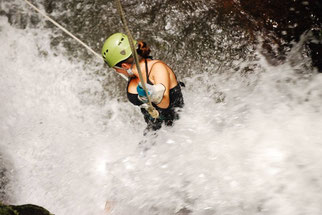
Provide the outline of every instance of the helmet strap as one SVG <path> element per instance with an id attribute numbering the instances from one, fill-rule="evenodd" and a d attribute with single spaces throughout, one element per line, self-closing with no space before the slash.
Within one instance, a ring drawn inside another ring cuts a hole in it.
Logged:
<path id="1" fill-rule="evenodd" d="M 130 77 L 134 76 L 134 74 L 132 70 L 133 69 L 134 61 L 133 61 L 131 65 L 130 69 L 128 69 L 126 70 L 129 76 Z"/>

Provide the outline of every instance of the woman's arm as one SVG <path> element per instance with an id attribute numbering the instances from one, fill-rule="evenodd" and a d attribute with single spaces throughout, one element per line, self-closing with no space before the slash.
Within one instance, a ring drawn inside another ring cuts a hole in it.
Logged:
<path id="1" fill-rule="evenodd" d="M 170 85 L 170 75 L 166 67 L 163 63 L 159 62 L 158 62 L 154 64 L 153 63 L 150 74 L 151 81 L 154 81 L 154 84 L 162 84 L 165 88 L 165 90 L 163 98 L 159 104 L 157 104 L 157 106 L 164 109 L 168 108 L 168 107 L 170 103 L 169 95 Z"/>

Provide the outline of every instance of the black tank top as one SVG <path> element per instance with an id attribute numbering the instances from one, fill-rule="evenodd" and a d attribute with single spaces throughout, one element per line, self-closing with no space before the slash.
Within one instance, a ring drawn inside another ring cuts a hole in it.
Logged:
<path id="1" fill-rule="evenodd" d="M 185 86 L 182 82 L 178 82 L 176 86 L 169 90 L 169 98 L 170 102 L 168 108 L 164 109 L 159 107 L 156 105 L 152 103 L 152 104 L 160 114 L 160 117 L 157 119 L 152 118 L 148 112 L 143 108 L 141 108 L 141 112 L 143 113 L 144 117 L 145 120 L 148 125 L 148 129 L 156 130 L 161 128 L 162 124 L 163 123 L 164 123 L 168 126 L 172 126 L 173 125 L 173 121 L 179 119 L 179 115 L 178 113 L 179 109 L 183 107 L 184 103 L 183 96 L 181 90 L 181 86 Z M 138 98 L 138 94 L 129 93 L 128 88 L 129 84 L 132 79 L 130 79 L 127 86 L 127 96 L 129 101 L 133 104 L 139 106 L 143 104 Z M 147 81 L 147 83 L 153 85 L 153 84 L 149 79 L 147 60 L 145 58 L 145 66 Z"/>

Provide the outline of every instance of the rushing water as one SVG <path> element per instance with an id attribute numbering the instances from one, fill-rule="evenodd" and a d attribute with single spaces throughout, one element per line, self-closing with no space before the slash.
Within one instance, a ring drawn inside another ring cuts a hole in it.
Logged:
<path id="1" fill-rule="evenodd" d="M 309 59 L 302 55 L 302 43 L 296 44 L 289 54 L 286 63 L 272 67 L 261 54 L 261 49 L 255 46 L 245 47 L 246 42 L 242 39 L 236 44 L 235 36 L 216 26 L 212 32 L 210 48 L 218 44 L 219 49 L 205 52 L 191 43 L 199 40 L 202 33 L 183 38 L 177 53 L 170 49 L 175 34 L 180 17 L 169 19 L 164 25 L 159 37 L 153 36 L 153 46 L 163 49 L 157 45 L 164 41 L 166 55 L 157 50 L 155 56 L 168 59 L 177 72 L 179 78 L 187 85 L 183 90 L 185 105 L 179 121 L 171 128 L 162 128 L 157 136 L 143 146 L 138 144 L 143 138 L 144 122 L 139 110 L 125 100 L 125 82 L 96 59 L 82 59 L 83 47 L 73 47 L 73 55 L 65 44 L 55 41 L 59 38 L 68 44 L 66 37 L 37 17 L 32 18 L 34 12 L 21 1 L 0 2 L 1 9 L 12 17 L 0 16 L 0 134 L 0 164 L 3 169 L 1 183 L 2 201 L 12 204 L 38 204 L 59 215 L 70 214 L 88 215 L 105 213 L 121 215 L 125 214 L 142 215 L 160 214 L 233 215 L 277 214 L 290 215 L 318 215 L 322 213 L 322 106 L 322 76 L 306 65 Z M 72 11 L 56 12 L 52 16 L 66 15 L 71 16 Z M 148 6 L 141 4 L 137 11 L 144 13 Z M 22 22 L 23 16 L 32 17 Z M 145 31 L 144 36 L 149 37 L 149 32 Z M 245 58 L 245 52 L 252 53 Z M 230 51 L 222 51 L 225 46 Z M 242 52 L 235 56 L 237 50 Z"/>

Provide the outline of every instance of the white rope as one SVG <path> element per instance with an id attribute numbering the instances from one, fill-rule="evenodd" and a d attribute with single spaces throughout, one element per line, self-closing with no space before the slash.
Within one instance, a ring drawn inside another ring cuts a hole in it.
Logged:
<path id="1" fill-rule="evenodd" d="M 87 45 L 75 36 L 62 26 L 48 16 L 27 0 L 23 0 L 35 10 L 47 19 L 52 23 L 62 30 L 79 43 L 91 52 L 97 57 L 101 60 L 102 60 L 102 56 L 101 55 L 97 53 Z M 125 75 L 118 73 L 122 77 L 126 80 L 128 80 L 128 79 Z"/>
<path id="2" fill-rule="evenodd" d="M 159 113 L 154 107 L 151 102 L 151 100 L 143 78 L 139 63 L 139 58 L 138 58 L 136 50 L 134 46 L 133 39 L 133 38 L 129 30 L 126 19 L 125 18 L 125 14 L 123 10 L 122 5 L 120 0 L 116 0 L 116 3 L 119 14 L 128 38 L 133 56 L 142 86 L 146 94 L 148 101 L 148 106 L 147 110 L 151 117 L 155 118 L 153 119 L 159 118 Z"/>

